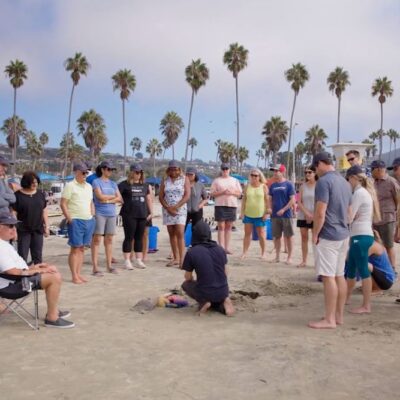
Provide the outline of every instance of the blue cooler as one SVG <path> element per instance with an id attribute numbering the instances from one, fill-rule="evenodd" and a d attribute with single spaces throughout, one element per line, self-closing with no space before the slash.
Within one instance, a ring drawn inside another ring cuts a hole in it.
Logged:
<path id="1" fill-rule="evenodd" d="M 264 222 L 266 222 L 266 238 L 267 240 L 271 240 L 273 239 L 272 234 L 272 226 L 271 219 L 268 219 Z M 252 230 L 252 240 L 256 240 L 255 241 L 259 240 L 259 239 L 255 225 L 253 225 Z"/>
<path id="2" fill-rule="evenodd" d="M 185 246 L 188 247 L 191 245 L 192 237 L 192 225 L 190 222 L 187 226 L 184 234 Z"/>
<path id="3" fill-rule="evenodd" d="M 149 238 L 148 245 L 148 250 L 151 251 L 156 251 L 158 250 L 157 245 L 157 236 L 159 231 L 160 231 L 158 227 L 156 226 L 150 226 L 148 232 L 148 240 Z"/>

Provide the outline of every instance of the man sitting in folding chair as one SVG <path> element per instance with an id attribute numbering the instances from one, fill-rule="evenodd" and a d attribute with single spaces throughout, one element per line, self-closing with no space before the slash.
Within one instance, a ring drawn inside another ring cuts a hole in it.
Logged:
<path id="1" fill-rule="evenodd" d="M 39 264 L 29 267 L 9 242 L 12 239 L 16 239 L 16 225 L 19 221 L 11 214 L 7 211 L 0 212 L 0 274 L 7 274 L 7 278 L 0 278 L 0 298 L 4 298 L 12 300 L 18 299 L 28 295 L 30 290 L 37 290 L 42 289 L 45 291 L 47 303 L 47 312 L 45 320 L 45 326 L 56 328 L 74 328 L 74 323 L 64 319 L 71 314 L 67 311 L 59 311 L 58 306 L 58 302 L 62 280 L 61 276 L 56 267 L 45 263 Z M 10 303 L 6 309 L 13 311 Z"/>

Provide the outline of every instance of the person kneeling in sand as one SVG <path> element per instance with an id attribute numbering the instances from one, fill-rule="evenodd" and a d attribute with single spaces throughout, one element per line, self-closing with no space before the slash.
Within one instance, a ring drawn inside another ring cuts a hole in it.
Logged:
<path id="1" fill-rule="evenodd" d="M 9 243 L 10 239 L 16 239 L 16 225 L 19 221 L 12 216 L 8 211 L 0 212 L 0 273 L 9 275 L 22 276 L 26 276 L 31 284 L 33 290 L 43 289 L 46 293 L 47 307 L 47 314 L 45 320 L 45 326 L 57 328 L 74 328 L 74 323 L 63 319 L 71 314 L 67 311 L 59 311 L 58 306 L 58 302 L 62 280 L 61 276 L 56 267 L 45 263 L 42 263 L 29 267 L 22 257 L 20 257 L 14 247 Z M 7 279 L 0 278 L 0 293 L 17 296 L 24 293 L 21 281 L 13 282 Z"/>
<path id="2" fill-rule="evenodd" d="M 376 238 L 375 240 L 368 250 L 368 267 L 370 274 L 372 283 L 371 286 L 371 291 L 365 291 L 363 288 L 363 301 L 362 306 L 349 311 L 354 314 L 369 314 L 371 311 L 371 294 L 390 289 L 396 280 L 395 272 L 391 264 L 385 247 Z M 348 289 L 347 299 L 346 303 L 349 304 L 351 295 L 355 284 L 354 274 L 349 273 L 349 267 L 346 262 L 346 270 Z"/>
<path id="3" fill-rule="evenodd" d="M 209 225 L 203 221 L 199 221 L 193 228 L 192 237 L 192 248 L 187 252 L 183 262 L 183 268 L 185 271 L 185 280 L 182 285 L 182 289 L 191 297 L 199 303 L 199 314 L 201 315 L 211 308 L 221 312 L 228 316 L 232 316 L 235 310 L 229 296 L 229 289 L 227 280 L 226 269 L 227 257 L 224 249 L 215 242 L 211 240 L 211 231 Z M 193 279 L 193 271 L 195 271 L 197 280 Z"/>

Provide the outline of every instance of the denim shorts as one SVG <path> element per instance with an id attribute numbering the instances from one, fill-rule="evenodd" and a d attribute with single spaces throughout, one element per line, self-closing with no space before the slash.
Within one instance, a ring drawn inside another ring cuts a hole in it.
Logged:
<path id="1" fill-rule="evenodd" d="M 69 239 L 68 244 L 72 247 L 78 247 L 89 246 L 91 243 L 93 234 L 95 227 L 95 219 L 93 218 L 89 220 L 76 219 L 72 219 L 72 222 L 68 224 L 68 235 Z"/>
<path id="2" fill-rule="evenodd" d="M 257 227 L 265 227 L 266 225 L 266 221 L 264 221 L 262 217 L 256 218 L 255 218 L 244 216 L 243 221 L 241 221 L 245 224 L 251 224 Z"/>

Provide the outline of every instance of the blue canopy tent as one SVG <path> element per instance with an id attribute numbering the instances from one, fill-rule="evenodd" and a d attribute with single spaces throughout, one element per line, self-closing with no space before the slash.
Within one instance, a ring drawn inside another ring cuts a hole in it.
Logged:
<path id="1" fill-rule="evenodd" d="M 207 185 L 211 185 L 212 181 L 212 179 L 211 178 L 207 176 L 202 174 L 198 174 L 199 181 L 204 184 Z"/>
<path id="2" fill-rule="evenodd" d="M 150 178 L 146 178 L 145 182 L 150 184 L 153 185 L 160 185 L 161 183 L 161 178 L 157 177 L 148 177 Z"/>
<path id="3" fill-rule="evenodd" d="M 61 179 L 57 176 L 42 172 L 37 173 L 37 174 L 39 178 L 42 182 L 58 181 Z"/>
<path id="4" fill-rule="evenodd" d="M 248 183 L 248 179 L 238 174 L 231 174 L 231 176 L 237 179 L 242 184 L 246 184 Z"/>
<path id="5" fill-rule="evenodd" d="M 67 181 L 71 181 L 75 178 L 74 175 L 69 175 L 65 177 L 64 180 Z"/>

